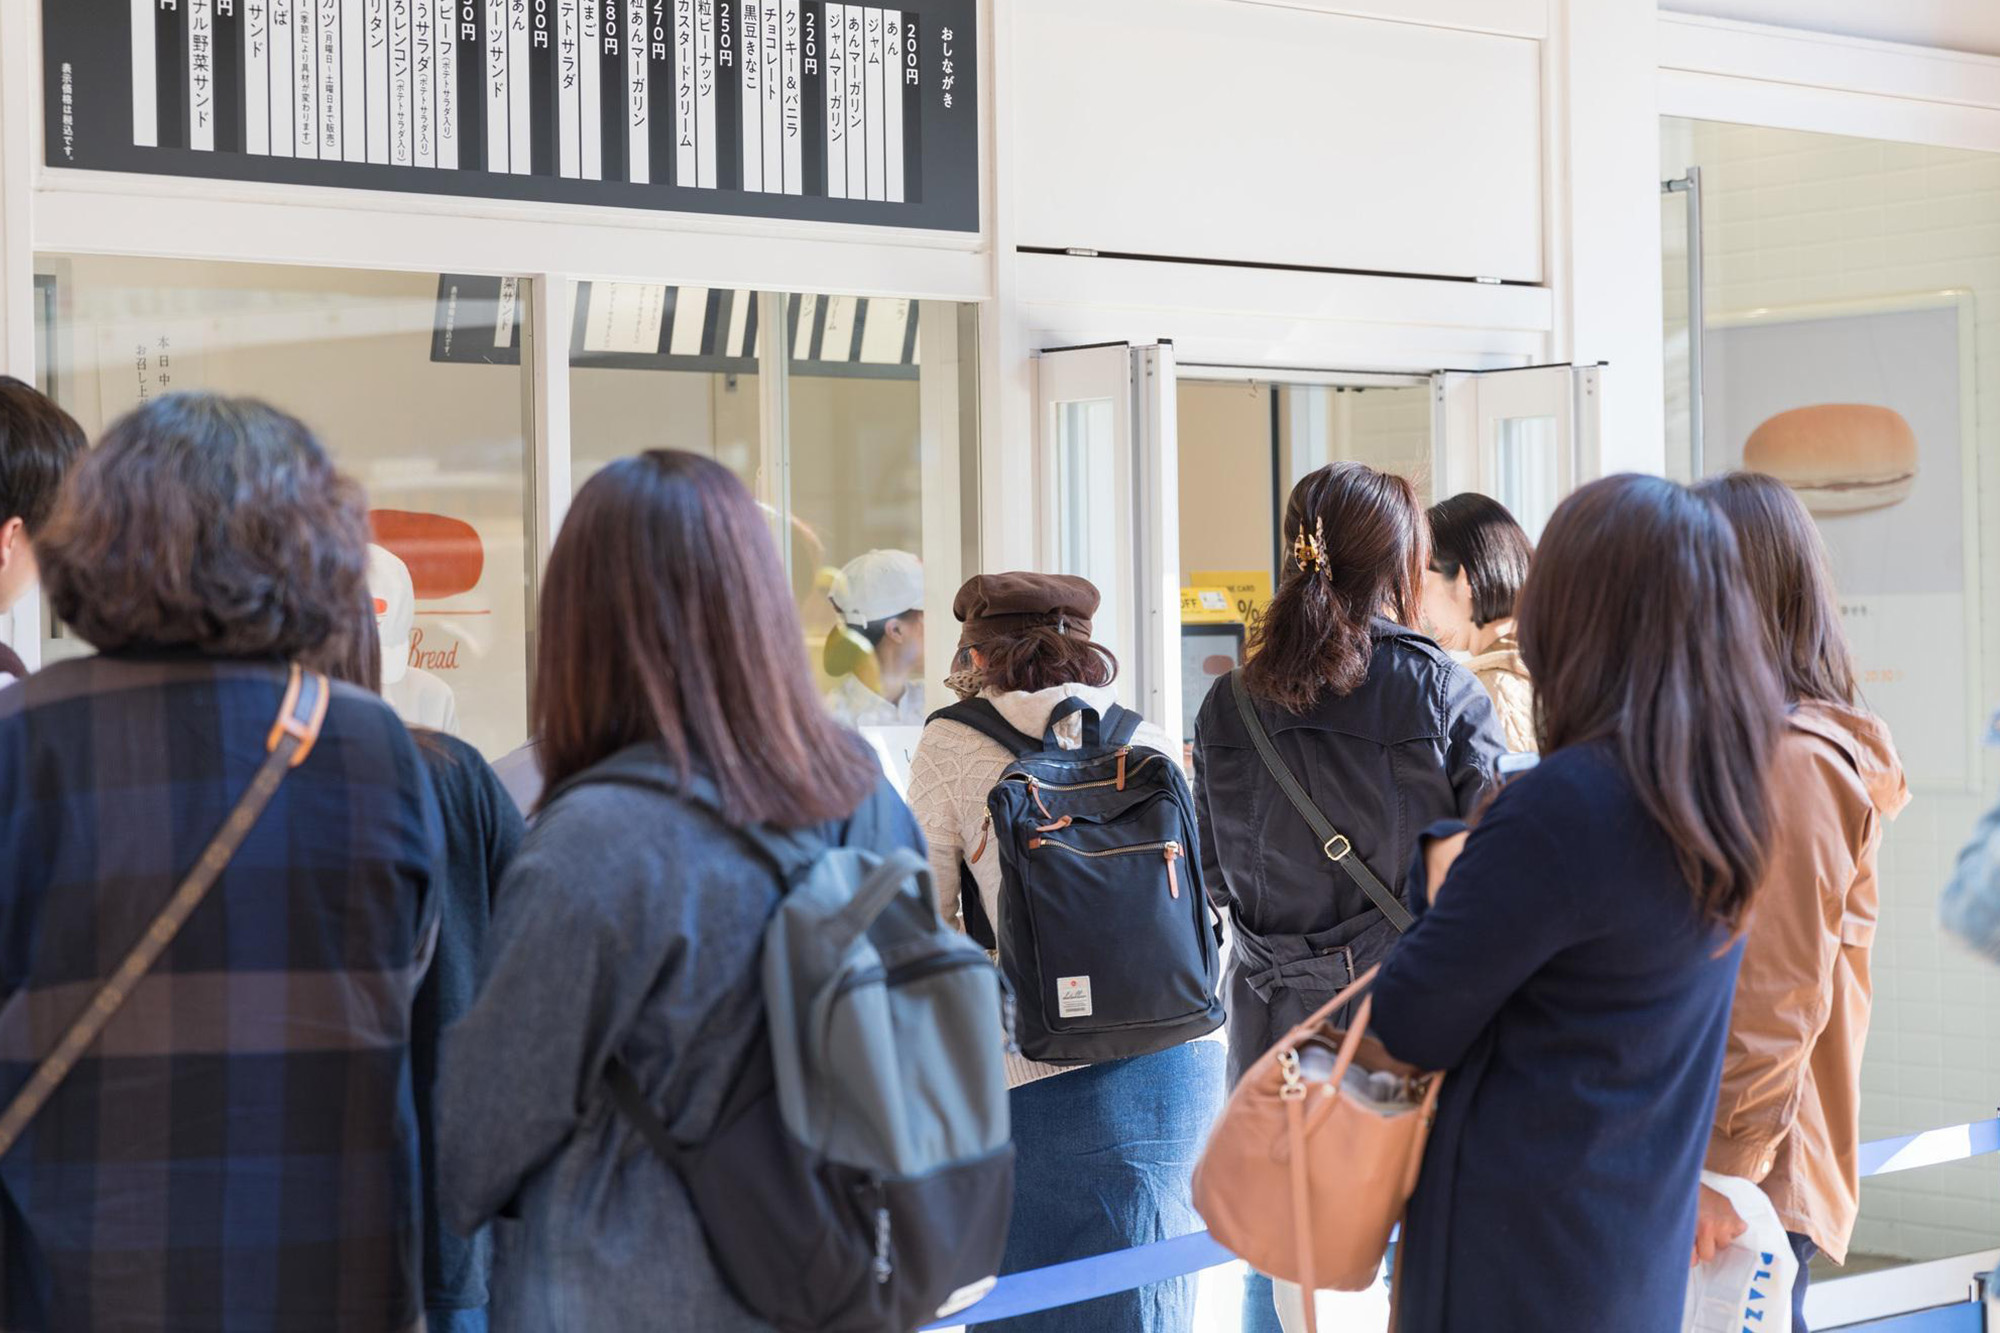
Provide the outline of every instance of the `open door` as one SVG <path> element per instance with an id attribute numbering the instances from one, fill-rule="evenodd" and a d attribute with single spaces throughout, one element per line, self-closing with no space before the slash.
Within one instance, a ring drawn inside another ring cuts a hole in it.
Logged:
<path id="1" fill-rule="evenodd" d="M 1499 499 L 1517 518 L 1532 540 L 1537 540 L 1559 500 L 1594 474 L 1597 466 L 1601 366 L 1554 365 L 1481 372 L 1445 371 L 1434 376 L 1434 435 L 1439 497 L 1473 489 Z"/>
<path id="2" fill-rule="evenodd" d="M 1118 698 L 1180 741 L 1178 462 L 1175 423 L 1175 371 L 1172 345 L 1164 342 L 1141 345 L 1121 343 L 1046 350 L 1036 355 L 1037 464 L 1043 504 L 1039 546 L 1042 569 L 1088 577 L 1103 594 L 1093 633 L 1119 660 Z"/>

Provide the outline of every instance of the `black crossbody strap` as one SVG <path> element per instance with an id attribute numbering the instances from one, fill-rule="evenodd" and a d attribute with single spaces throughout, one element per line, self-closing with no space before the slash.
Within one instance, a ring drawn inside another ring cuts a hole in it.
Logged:
<path id="1" fill-rule="evenodd" d="M 1311 799 L 1275 747 L 1257 715 L 1240 670 L 1232 673 L 1232 689 L 1242 721 L 1261 759 L 1295 809 L 1302 816 L 1320 840 L 1323 853 L 1344 870 L 1399 932 L 1408 930 L 1415 918 L 1377 878 L 1353 851 L 1350 841 L 1334 827 Z"/>
<path id="2" fill-rule="evenodd" d="M 276 721 L 267 738 L 267 756 L 222 825 L 161 911 L 0 1115 L 0 1156 L 7 1152 L 128 999 L 134 987 L 151 970 L 223 872 L 267 806 L 288 771 L 303 762 L 314 745 L 327 712 L 331 688 L 325 675 L 293 665 Z M 27 994 L 24 986 L 6 1005 L 9 1018 Z"/>

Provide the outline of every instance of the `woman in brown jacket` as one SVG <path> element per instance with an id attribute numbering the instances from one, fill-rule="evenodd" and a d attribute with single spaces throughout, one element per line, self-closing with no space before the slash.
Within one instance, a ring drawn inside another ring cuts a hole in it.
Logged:
<path id="1" fill-rule="evenodd" d="M 1843 1264 L 1858 1209 L 1859 1075 L 1871 1004 L 1870 954 L 1878 907 L 1876 860 L 1883 827 L 1910 799 L 1887 726 L 1861 706 L 1821 539 L 1809 513 L 1784 484 L 1760 474 L 1736 473 L 1705 481 L 1696 489 L 1729 517 L 1791 706 L 1770 779 L 1780 811 L 1766 876 L 1755 897 L 1734 1004 L 1707 1169 L 1759 1182 L 1786 1228 L 1801 1262 L 1794 1292 L 1794 1328 L 1803 1332 L 1809 1261 L 1820 1252 Z M 1694 1259 L 1704 1262 L 1745 1228 L 1721 1194 L 1702 1188 Z"/>

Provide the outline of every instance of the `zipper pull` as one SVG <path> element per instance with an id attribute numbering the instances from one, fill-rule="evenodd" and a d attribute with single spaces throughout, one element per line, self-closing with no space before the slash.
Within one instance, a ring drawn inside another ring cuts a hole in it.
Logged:
<path id="1" fill-rule="evenodd" d="M 1045 819 L 1053 821 L 1055 817 L 1045 804 L 1041 795 L 1039 781 L 1031 776 L 1027 778 L 1028 790 Z"/>
<path id="2" fill-rule="evenodd" d="M 1037 826 L 1036 831 L 1043 834 L 1060 831 L 1069 827 L 1073 822 L 1073 816 L 1066 815 L 1048 824 Z"/>
<path id="3" fill-rule="evenodd" d="M 992 825 L 992 817 L 990 812 L 982 819 L 981 833 L 977 844 L 969 857 L 968 864 L 977 864 L 987 848 L 991 833 Z"/>
<path id="4" fill-rule="evenodd" d="M 887 1284 L 894 1272 L 890 1256 L 891 1242 L 891 1214 L 886 1205 L 884 1192 L 878 1183 L 877 1192 L 878 1205 L 875 1217 L 875 1243 L 872 1271 L 875 1282 L 879 1285 Z"/>
<path id="5" fill-rule="evenodd" d="M 1180 889 L 1176 867 L 1177 862 L 1183 854 L 1181 846 L 1176 842 L 1168 841 L 1163 849 L 1171 897 L 1177 900 L 1180 896 Z"/>
<path id="6" fill-rule="evenodd" d="M 1130 752 L 1131 746 L 1123 746 L 1117 752 L 1116 789 L 1122 792 L 1126 788 L 1127 770 L 1127 758 Z"/>

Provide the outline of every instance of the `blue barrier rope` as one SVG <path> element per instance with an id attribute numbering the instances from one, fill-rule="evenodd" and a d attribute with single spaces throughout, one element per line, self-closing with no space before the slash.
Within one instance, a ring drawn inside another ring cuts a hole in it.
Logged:
<path id="1" fill-rule="evenodd" d="M 947 1328 L 1035 1313 L 1185 1276 L 1233 1262 L 1236 1258 L 1205 1231 L 1002 1277 L 990 1293 L 969 1309 L 926 1328 Z M 1860 1148 L 1860 1175 L 1868 1178 L 2000 1152 L 2000 1118 L 1866 1143 Z"/>

